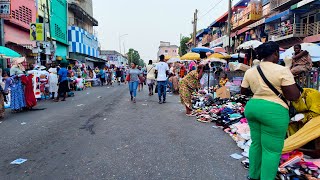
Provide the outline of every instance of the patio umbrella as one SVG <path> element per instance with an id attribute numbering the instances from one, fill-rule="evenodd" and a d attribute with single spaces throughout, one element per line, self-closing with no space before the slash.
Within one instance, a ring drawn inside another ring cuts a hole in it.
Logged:
<path id="1" fill-rule="evenodd" d="M 239 53 L 235 53 L 237 54 L 233 54 L 232 53 L 231 58 L 236 59 L 238 59 L 239 57 Z M 244 53 L 240 53 L 240 58 L 244 58 L 245 58 L 245 54 Z"/>
<path id="2" fill-rule="evenodd" d="M 2 46 L 0 46 L 0 55 L 4 57 L 13 58 L 21 57 L 21 55 L 15 51 L 6 47 Z"/>
<path id="3" fill-rule="evenodd" d="M 255 40 L 250 40 L 252 41 L 248 41 L 244 43 L 237 47 L 237 50 L 246 49 L 254 49 L 261 45 L 262 44 L 263 44 L 262 42 Z"/>
<path id="4" fill-rule="evenodd" d="M 231 56 L 225 53 L 215 53 L 211 55 L 207 58 L 210 59 L 214 58 L 223 59 L 230 59 L 231 57 Z"/>
<path id="5" fill-rule="evenodd" d="M 316 44 L 312 43 L 302 43 L 301 45 L 301 49 L 304 50 L 308 51 L 310 55 L 313 62 L 316 62 L 320 60 L 320 46 Z M 294 46 L 290 48 L 285 51 L 284 53 L 280 54 L 280 59 L 285 59 L 283 58 L 290 57 L 290 59 L 293 55 L 294 51 Z"/>
<path id="6" fill-rule="evenodd" d="M 211 49 L 216 53 L 221 53 L 219 52 L 226 53 L 226 50 L 224 48 L 220 47 L 215 47 Z"/>
<path id="7" fill-rule="evenodd" d="M 205 53 L 209 52 L 213 53 L 214 51 L 212 49 L 205 47 L 195 47 L 197 48 L 192 48 L 192 50 L 191 51 L 196 53 L 205 52 Z"/>
<path id="8" fill-rule="evenodd" d="M 202 60 L 200 64 L 206 65 L 207 64 L 211 62 L 214 62 L 225 63 L 226 65 L 227 61 L 226 60 L 217 58 L 207 58 L 209 59 Z"/>
<path id="9" fill-rule="evenodd" d="M 190 52 L 186 54 L 181 57 L 181 60 L 200 60 L 200 54 L 192 52 Z"/>

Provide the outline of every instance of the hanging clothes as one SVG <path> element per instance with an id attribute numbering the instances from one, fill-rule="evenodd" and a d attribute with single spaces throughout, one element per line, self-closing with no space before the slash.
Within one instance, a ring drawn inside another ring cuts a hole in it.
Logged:
<path id="1" fill-rule="evenodd" d="M 27 76 L 23 75 L 22 77 L 21 75 L 21 81 L 24 86 L 24 91 L 26 106 L 27 108 L 31 108 L 37 105 L 37 103 L 34 93 L 33 88 L 32 75 Z"/>
<path id="2" fill-rule="evenodd" d="M 21 79 L 17 76 L 13 76 L 9 78 L 7 78 L 5 87 L 6 85 L 5 91 L 7 91 L 9 87 L 10 89 L 10 103 L 11 109 L 15 111 L 20 110 L 21 110 L 26 107 L 23 84 L 22 86 Z"/>

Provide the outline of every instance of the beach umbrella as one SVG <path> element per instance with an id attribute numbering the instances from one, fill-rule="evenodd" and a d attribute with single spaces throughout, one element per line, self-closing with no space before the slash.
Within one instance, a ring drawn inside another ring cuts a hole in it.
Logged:
<path id="1" fill-rule="evenodd" d="M 213 53 L 214 51 L 212 49 L 205 47 L 194 47 L 196 48 L 192 48 L 191 51 L 196 53 L 205 52 L 205 53 L 209 52 Z"/>
<path id="2" fill-rule="evenodd" d="M 316 44 L 312 43 L 302 43 L 301 45 L 301 49 L 304 50 L 308 51 L 311 58 L 313 62 L 316 62 L 320 60 L 320 46 Z M 280 59 L 282 59 L 282 60 L 287 57 L 292 58 L 294 51 L 294 46 L 288 49 L 284 52 L 280 54 Z"/>
<path id="3" fill-rule="evenodd" d="M 220 47 L 215 47 L 211 49 L 216 53 L 221 53 L 219 52 L 226 53 L 226 50 L 224 48 Z"/>
<path id="4" fill-rule="evenodd" d="M 3 57 L 12 58 L 16 58 L 21 57 L 21 55 L 15 51 L 6 47 L 2 46 L 0 46 L 0 55 Z"/>
<path id="5" fill-rule="evenodd" d="M 237 50 L 246 49 L 254 49 L 261 45 L 262 44 L 263 44 L 262 42 L 255 40 L 250 40 L 252 41 L 248 41 L 244 43 L 237 47 Z"/>
<path id="6" fill-rule="evenodd" d="M 211 55 L 207 58 L 210 59 L 214 58 L 223 59 L 230 59 L 231 57 L 231 56 L 225 53 L 215 53 Z"/>
<path id="7" fill-rule="evenodd" d="M 181 60 L 200 60 L 200 54 L 192 52 L 190 52 L 186 54 L 181 57 Z"/>

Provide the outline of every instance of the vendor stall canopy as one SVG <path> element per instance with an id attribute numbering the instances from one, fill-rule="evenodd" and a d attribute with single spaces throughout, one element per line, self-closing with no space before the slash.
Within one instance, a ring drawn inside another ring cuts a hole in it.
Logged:
<path id="1" fill-rule="evenodd" d="M 16 58 L 21 57 L 21 55 L 15 51 L 6 47 L 2 46 L 0 46 L 0 56 L 8 58 Z"/>
<path id="2" fill-rule="evenodd" d="M 181 60 L 200 60 L 200 54 L 192 52 L 190 52 L 186 54 L 181 57 Z"/>

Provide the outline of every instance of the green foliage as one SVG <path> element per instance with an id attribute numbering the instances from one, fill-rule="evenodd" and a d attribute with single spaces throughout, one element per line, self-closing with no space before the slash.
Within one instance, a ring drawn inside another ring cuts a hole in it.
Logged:
<path id="1" fill-rule="evenodd" d="M 183 55 L 182 56 L 188 52 L 188 48 L 186 44 L 186 43 L 190 41 L 191 37 L 189 37 L 183 36 L 181 39 L 180 43 L 179 54 Z"/>
<path id="2" fill-rule="evenodd" d="M 128 60 L 129 64 L 134 63 L 138 65 L 139 65 L 140 61 L 140 57 L 139 52 L 131 48 L 130 48 L 127 55 L 128 55 Z"/>

